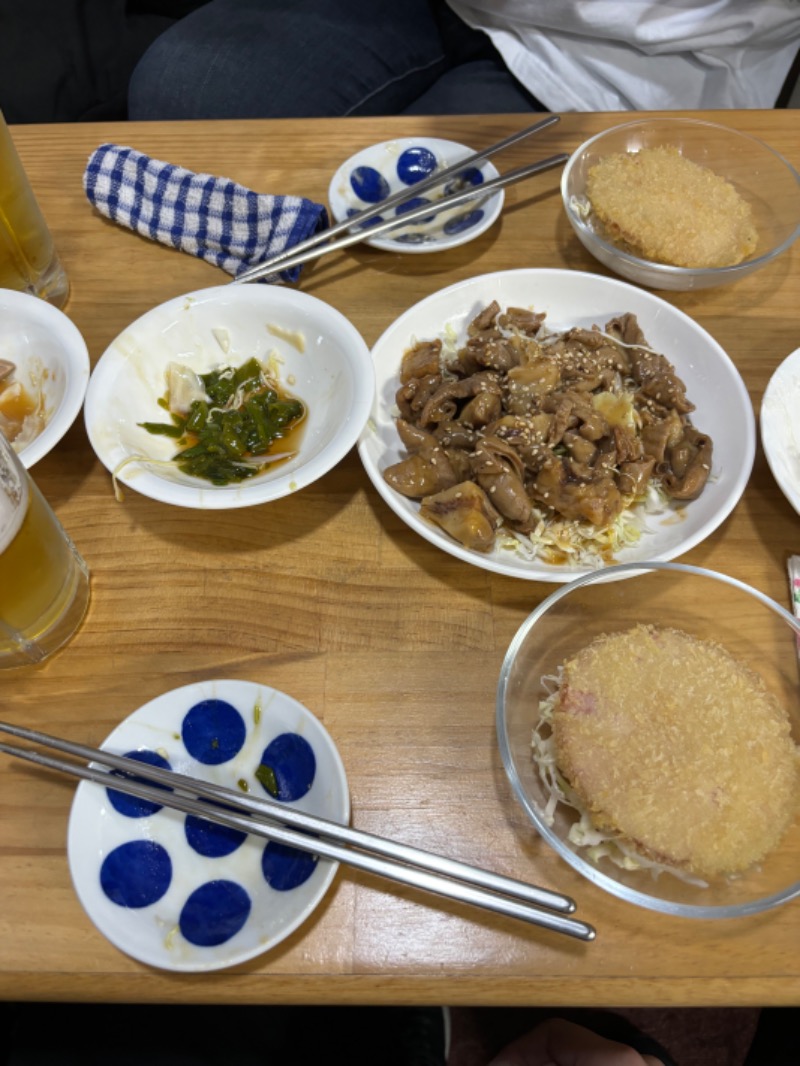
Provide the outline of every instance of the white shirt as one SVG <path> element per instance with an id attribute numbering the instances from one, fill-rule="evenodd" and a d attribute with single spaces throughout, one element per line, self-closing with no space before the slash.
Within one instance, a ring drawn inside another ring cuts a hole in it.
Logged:
<path id="1" fill-rule="evenodd" d="M 541 103 L 554 112 L 593 111 L 749 108 L 772 108 L 800 46 L 800 0 L 572 0 L 446 0 L 453 11 L 469 25 L 488 34 L 510 71 Z"/>

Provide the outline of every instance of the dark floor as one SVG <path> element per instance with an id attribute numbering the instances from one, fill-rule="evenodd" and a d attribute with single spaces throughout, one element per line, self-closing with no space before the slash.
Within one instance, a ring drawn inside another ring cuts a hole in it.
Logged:
<path id="1" fill-rule="evenodd" d="M 438 1008 L 132 1006 L 0 1003 L 0 1066 L 316 1066 L 341 1059 L 351 1066 L 485 1066 L 506 1043 L 527 1031 L 543 1013 L 521 1008 L 449 1008 L 447 1016 Z M 632 1009 L 598 1013 L 620 1016 L 662 1047 L 678 1066 L 800 1066 L 800 1043 L 797 1036 L 800 1009 Z M 445 1032 L 450 1038 L 450 1056 L 445 1060 Z"/>

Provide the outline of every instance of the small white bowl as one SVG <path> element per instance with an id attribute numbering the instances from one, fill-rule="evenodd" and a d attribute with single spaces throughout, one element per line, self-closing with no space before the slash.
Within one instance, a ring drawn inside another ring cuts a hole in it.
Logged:
<path id="1" fill-rule="evenodd" d="M 76 792 L 68 826 L 68 857 L 72 879 L 81 904 L 97 929 L 122 951 L 144 963 L 167 970 L 188 972 L 211 971 L 238 964 L 272 949 L 306 921 L 328 891 L 339 864 L 223 828 L 166 807 L 158 808 L 91 782 L 81 782 Z M 101 746 L 113 753 L 138 757 L 223 786 L 271 798 L 254 774 L 263 760 L 275 771 L 281 791 L 278 801 L 345 825 L 350 821 L 350 802 L 346 773 L 333 740 L 316 717 L 296 700 L 267 686 L 240 680 L 211 680 L 172 690 L 145 704 L 121 723 Z"/>
<path id="2" fill-rule="evenodd" d="M 144 495 L 173 505 L 204 509 L 238 508 L 273 501 L 308 486 L 334 467 L 355 444 L 367 418 L 374 389 L 374 373 L 369 349 L 355 327 L 333 307 L 303 292 L 265 284 L 227 284 L 175 298 L 143 315 L 112 341 L 92 373 L 85 401 L 86 429 L 96 454 L 116 479 Z M 138 425 L 144 421 L 165 422 L 165 413 L 158 403 L 166 392 L 165 369 L 174 360 L 202 373 L 225 366 L 239 366 L 254 356 L 278 367 L 279 384 L 305 404 L 308 411 L 297 455 L 244 482 L 219 486 L 184 473 L 170 461 L 176 450 L 174 439 L 153 435 Z"/>
<path id="3" fill-rule="evenodd" d="M 29 294 L 3 289 L 0 293 L 0 358 L 14 363 L 16 368 L 12 380 L 20 382 L 24 390 L 33 401 L 41 397 L 44 427 L 39 434 L 23 447 L 16 449 L 23 464 L 28 470 L 51 451 L 73 424 L 81 409 L 89 380 L 90 362 L 86 344 L 79 330 L 65 314 L 44 300 Z"/>
<path id="4" fill-rule="evenodd" d="M 473 154 L 473 150 L 456 142 L 436 138 L 418 137 L 397 139 L 370 146 L 355 154 L 341 165 L 332 178 L 329 189 L 329 201 L 333 218 L 339 223 L 402 190 L 412 190 L 415 184 Z M 365 241 L 370 246 L 384 250 L 409 253 L 425 253 L 439 251 L 466 243 L 487 230 L 498 217 L 505 199 L 502 189 L 485 200 L 477 199 L 414 224 Z M 500 176 L 491 162 L 485 161 L 479 165 L 470 167 L 461 183 L 452 178 L 443 188 L 430 190 L 423 198 L 432 202 L 468 184 L 476 185 Z M 378 217 L 381 221 L 402 213 L 402 209 Z M 372 219 L 363 224 L 366 231 L 379 220 Z"/>
<path id="5" fill-rule="evenodd" d="M 783 361 L 773 374 L 764 393 L 760 414 L 760 426 L 762 443 L 767 460 L 775 480 L 794 509 L 800 514 L 800 428 L 798 424 L 797 413 L 800 402 L 800 347 Z"/>
<path id="6" fill-rule="evenodd" d="M 669 118 L 638 118 L 591 137 L 573 153 L 562 174 L 561 191 L 566 216 L 582 244 L 599 261 L 620 276 L 641 285 L 666 291 L 692 291 L 734 282 L 768 264 L 790 247 L 800 232 L 800 176 L 788 161 L 764 142 L 726 126 L 693 119 Z M 632 152 L 662 146 L 676 147 L 684 157 L 726 179 L 750 205 L 759 242 L 753 254 L 736 265 L 712 268 L 686 268 L 644 259 L 615 244 L 592 212 L 586 194 L 588 171 L 607 155 Z"/>
<path id="7" fill-rule="evenodd" d="M 640 539 L 617 552 L 613 562 L 674 559 L 701 542 L 723 522 L 738 502 L 747 483 L 755 456 L 756 426 L 751 401 L 738 370 L 719 344 L 687 315 L 653 294 L 615 279 L 566 270 L 520 269 L 474 277 L 436 292 L 410 308 L 385 330 L 372 349 L 378 384 L 372 413 L 359 442 L 359 454 L 371 481 L 385 502 L 409 527 L 437 547 L 470 564 L 512 577 L 548 582 L 566 582 L 595 567 L 576 561 L 559 565 L 530 557 L 519 544 L 512 548 L 505 540 L 486 553 L 466 548 L 421 516 L 419 502 L 401 495 L 384 480 L 383 471 L 407 456 L 395 426 L 400 365 L 403 354 L 415 341 L 442 338 L 446 346 L 463 344 L 471 320 L 494 299 L 503 307 L 531 308 L 547 313 L 545 326 L 556 332 L 576 325 L 589 329 L 628 312 L 635 314 L 650 345 L 670 359 L 696 408 L 691 417 L 695 426 L 712 438 L 714 451 L 712 475 L 699 498 L 686 502 L 672 501 L 663 512 L 647 515 Z"/>

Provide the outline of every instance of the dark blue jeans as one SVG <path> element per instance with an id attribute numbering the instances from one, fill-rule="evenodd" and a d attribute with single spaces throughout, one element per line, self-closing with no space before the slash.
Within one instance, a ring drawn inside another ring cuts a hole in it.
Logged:
<path id="1" fill-rule="evenodd" d="M 153 43 L 135 68 L 129 91 L 129 118 L 136 119 L 264 118 L 344 116 L 353 115 L 519 113 L 543 109 L 511 75 L 486 36 L 469 28 L 440 0 L 401 0 L 390 5 L 360 0 L 213 0 L 180 20 Z"/>

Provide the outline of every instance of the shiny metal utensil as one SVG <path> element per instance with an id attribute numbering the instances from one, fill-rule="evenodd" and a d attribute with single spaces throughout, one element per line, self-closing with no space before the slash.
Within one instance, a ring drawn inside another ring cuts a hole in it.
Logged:
<path id="1" fill-rule="evenodd" d="M 385 878 L 588 941 L 596 937 L 592 926 L 568 917 L 576 908 L 569 897 L 426 851 L 330 821 L 266 799 L 262 799 L 121 756 L 0 721 L 0 732 L 110 768 L 117 772 L 63 760 L 32 749 L 0 743 L 0 752 L 215 822 L 358 868 Z"/>
<path id="2" fill-rule="evenodd" d="M 289 249 L 285 250 L 234 279 L 234 283 L 256 280 L 265 276 L 264 268 L 273 266 L 311 248 L 329 241 L 341 233 L 351 232 L 354 225 L 360 225 L 384 211 L 419 195 L 429 189 L 437 187 L 450 178 L 462 173 L 466 169 L 487 159 L 493 155 L 560 121 L 560 116 L 550 115 L 486 148 L 475 153 L 415 184 L 407 190 L 402 190 L 381 202 L 358 213 L 327 229 L 313 235 Z M 370 227 L 370 235 L 374 235 L 374 230 Z"/>
<path id="3" fill-rule="evenodd" d="M 367 240 L 393 229 L 404 227 L 418 220 L 431 218 L 436 214 L 472 200 L 485 198 L 500 189 L 567 162 L 570 156 L 566 153 L 560 153 L 533 164 L 523 166 L 482 184 L 459 192 L 432 203 L 426 203 L 406 212 L 399 218 L 395 217 L 363 230 L 352 231 L 352 227 L 360 225 L 365 213 L 348 219 L 344 228 L 351 231 L 345 236 L 327 243 L 315 243 L 313 247 L 307 247 L 307 241 L 294 247 L 289 255 L 285 252 L 262 263 L 234 279 L 230 284 L 237 284 L 272 276 L 313 259 Z M 327 237 L 341 230 L 338 226 L 324 232 Z M 392 201 L 384 201 L 380 206 L 385 209 Z M 414 186 L 414 196 L 418 195 L 419 186 Z"/>

